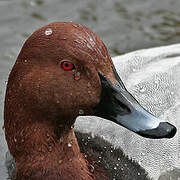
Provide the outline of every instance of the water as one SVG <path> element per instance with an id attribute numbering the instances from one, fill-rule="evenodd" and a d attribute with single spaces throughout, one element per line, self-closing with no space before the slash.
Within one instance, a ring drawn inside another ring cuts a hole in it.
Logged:
<path id="1" fill-rule="evenodd" d="M 180 21 L 179 17 L 180 15 L 179 9 L 180 5 L 180 1 L 174 0 L 147 0 L 149 1 L 141 0 L 117 0 L 113 1 L 105 0 L 76 0 L 75 4 L 73 0 L 50 0 L 52 1 L 44 0 L 0 0 L 0 82 L 0 162 L 0 179 L 4 179 L 7 177 L 6 170 L 4 166 L 5 153 L 7 149 L 3 131 L 1 127 L 3 126 L 3 108 L 5 89 L 8 75 L 25 40 L 33 31 L 42 26 L 55 21 L 73 21 L 88 26 L 101 37 L 107 46 L 112 56 L 121 54 L 138 49 L 180 42 L 180 28 L 179 30 Z M 52 34 L 49 31 L 44 33 Z"/>
<path id="2" fill-rule="evenodd" d="M 53 33 L 52 29 L 49 28 L 45 30 L 45 35 L 49 36 L 50 35 Z"/>

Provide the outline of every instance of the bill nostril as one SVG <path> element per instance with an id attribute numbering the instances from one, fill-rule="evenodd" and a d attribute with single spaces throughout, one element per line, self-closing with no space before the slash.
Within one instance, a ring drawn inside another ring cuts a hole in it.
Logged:
<path id="1" fill-rule="evenodd" d="M 116 106 L 115 108 L 119 110 L 118 111 L 122 112 L 121 113 L 121 115 L 124 115 L 132 113 L 131 112 L 130 108 L 123 103 L 119 100 L 118 99 L 114 99 Z"/>

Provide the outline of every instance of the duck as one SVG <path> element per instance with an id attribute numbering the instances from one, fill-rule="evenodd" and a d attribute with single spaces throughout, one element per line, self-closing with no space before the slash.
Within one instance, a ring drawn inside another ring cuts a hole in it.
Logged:
<path id="1" fill-rule="evenodd" d="M 107 180 L 111 179 L 124 180 L 146 180 L 150 179 L 147 172 L 136 162 L 131 159 L 119 148 L 114 149 L 111 144 L 100 137 L 89 138 L 90 134 L 74 131 L 74 124 L 78 116 L 95 116 L 103 118 L 128 129 L 146 138 L 160 139 L 161 138 L 171 138 L 175 135 L 177 130 L 175 126 L 156 117 L 141 106 L 137 100 L 129 93 L 117 72 L 111 58 L 105 45 L 98 35 L 88 28 L 80 24 L 72 22 L 54 22 L 38 29 L 26 40 L 9 75 L 6 92 L 4 108 L 4 125 L 5 135 L 9 150 L 14 159 L 16 167 L 11 178 L 15 180 L 92 180 Z"/>

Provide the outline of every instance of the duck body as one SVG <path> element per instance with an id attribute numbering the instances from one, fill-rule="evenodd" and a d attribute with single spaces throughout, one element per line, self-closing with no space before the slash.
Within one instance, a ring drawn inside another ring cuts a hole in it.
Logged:
<path id="1" fill-rule="evenodd" d="M 77 137 L 81 152 L 82 152 L 86 155 L 87 161 L 88 159 L 96 160 L 94 163 L 97 166 L 102 167 L 107 178 L 107 179 L 128 180 L 150 180 L 150 178 L 144 168 L 143 168 L 135 161 L 131 159 L 126 155 L 124 153 L 121 149 L 122 148 L 115 148 L 109 143 L 100 137 L 96 136 L 92 138 L 91 134 L 86 133 L 76 132 L 76 137 Z M 93 165 L 93 161 L 90 161 L 92 166 Z M 95 170 L 96 166 L 94 169 Z"/>
<path id="2" fill-rule="evenodd" d="M 97 35 L 87 28 L 81 25 L 69 22 L 56 22 L 43 27 L 33 33 L 25 43 L 9 76 L 6 94 L 4 112 L 4 122 L 6 138 L 10 152 L 15 159 L 16 165 L 16 171 L 12 179 L 20 180 L 25 179 L 51 179 L 74 180 L 109 179 L 113 178 L 120 179 L 128 179 L 127 175 L 132 173 L 132 177 L 140 179 L 138 173 L 141 174 L 142 179 L 148 178 L 146 172 L 137 163 L 133 162 L 126 157 L 122 160 L 121 164 L 127 161 L 127 164 L 132 164 L 132 170 L 129 165 L 126 170 L 119 169 L 117 173 L 113 174 L 107 165 L 105 159 L 99 164 L 96 159 L 97 155 L 85 157 L 87 150 L 81 146 L 80 148 L 74 132 L 74 123 L 77 116 L 82 115 L 94 115 L 105 118 L 129 129 L 142 136 L 152 138 L 170 138 L 174 136 L 176 132 L 176 128 L 172 125 L 166 122 L 162 122 L 144 109 L 139 104 L 127 90 L 117 73 L 114 67 L 111 59 L 104 44 Z M 117 150 L 115 154 L 120 154 L 123 158 L 122 151 Z M 118 160 L 112 157 L 113 164 Z M 79 139 L 83 139 L 79 133 Z M 97 139 L 93 143 L 97 142 L 101 139 Z M 101 153 L 95 150 L 95 154 Z M 92 145 L 92 149 L 96 148 Z M 92 166 L 95 167 L 92 171 Z M 109 156 L 107 152 L 106 156 Z"/>
<path id="3" fill-rule="evenodd" d="M 124 153 L 120 148 L 116 149 L 111 144 L 100 137 L 97 136 L 93 137 L 90 133 L 75 132 L 76 138 L 77 138 L 80 149 L 80 151 L 83 155 L 89 164 L 89 169 L 92 174 L 97 174 L 98 176 L 93 178 L 98 179 L 103 179 L 101 178 L 108 179 L 129 180 L 149 180 L 151 179 L 148 175 L 144 168 L 143 168 L 135 161 L 131 159 L 126 155 Z M 6 162 L 6 166 L 8 170 L 9 177 L 13 177 L 15 174 L 16 169 L 15 168 L 15 164 L 16 164 L 12 156 L 8 155 L 9 156 Z M 49 177 L 47 172 L 44 178 Z M 59 174 L 57 178 L 61 179 L 62 178 Z M 52 179 L 55 177 L 51 177 Z M 71 178 L 74 179 L 74 177 Z"/>

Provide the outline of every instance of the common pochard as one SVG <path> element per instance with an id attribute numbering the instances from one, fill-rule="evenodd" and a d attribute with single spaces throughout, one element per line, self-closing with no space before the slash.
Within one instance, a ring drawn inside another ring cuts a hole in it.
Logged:
<path id="1" fill-rule="evenodd" d="M 101 117 L 123 126 L 132 131 L 142 136 L 150 138 L 170 138 L 174 136 L 176 132 L 176 128 L 168 122 L 164 122 L 154 116 L 145 110 L 127 90 L 122 81 L 117 73 L 106 47 L 100 38 L 93 32 L 89 29 L 79 24 L 68 22 L 55 22 L 39 29 L 32 34 L 25 43 L 9 76 L 6 94 L 4 112 L 4 125 L 6 138 L 10 152 L 14 158 L 16 163 L 16 171 L 12 178 L 18 180 L 87 180 L 124 179 L 122 180 L 135 179 L 141 180 L 149 179 L 144 169 L 138 164 L 126 157 L 120 149 L 116 149 L 111 156 L 111 144 L 98 137 L 85 148 L 82 143 L 81 139 L 88 136 L 78 133 L 75 136 L 74 125 L 77 116 L 81 116 L 92 115 Z M 115 174 L 112 168 L 117 162 L 120 164 Z M 105 157 L 100 163 L 97 157 L 102 153 Z M 87 155 L 86 148 L 92 148 L 92 154 Z M 106 149 L 98 149 L 98 144 L 100 148 L 105 145 Z"/>

